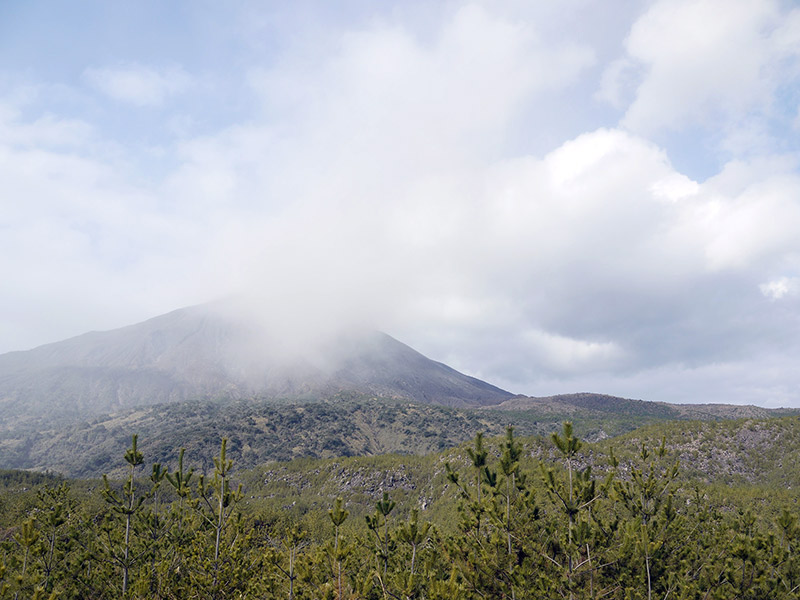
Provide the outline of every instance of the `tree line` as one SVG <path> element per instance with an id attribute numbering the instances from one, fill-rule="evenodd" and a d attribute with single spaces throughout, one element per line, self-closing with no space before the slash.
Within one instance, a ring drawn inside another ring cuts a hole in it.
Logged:
<path id="1" fill-rule="evenodd" d="M 569 422 L 551 437 L 553 456 L 530 463 L 523 460 L 527 452 L 510 427 L 499 442 L 490 444 L 478 433 L 463 460 L 445 464 L 447 484 L 458 498 L 449 516 L 452 527 L 431 523 L 415 508 L 402 517 L 389 492 L 383 492 L 370 515 L 355 525 L 343 498 L 332 498 L 321 535 L 278 516 L 244 510 L 242 486 L 232 480 L 233 464 L 224 438 L 210 472 L 204 476 L 185 466 L 181 450 L 174 472 L 156 463 L 146 472 L 136 435 L 123 456 L 127 474 L 121 482 L 106 478 L 92 501 L 77 501 L 66 481 L 42 487 L 21 520 L 5 530 L 0 545 L 0 599 L 55 598 L 269 598 L 347 600 L 477 599 L 666 600 L 791 599 L 800 597 L 799 525 L 794 506 L 783 506 L 774 520 L 730 504 L 712 502 L 701 487 L 689 485 L 679 477 L 680 465 L 668 458 L 665 445 L 642 445 L 635 460 L 622 463 L 611 454 L 602 464 L 590 464 Z"/>

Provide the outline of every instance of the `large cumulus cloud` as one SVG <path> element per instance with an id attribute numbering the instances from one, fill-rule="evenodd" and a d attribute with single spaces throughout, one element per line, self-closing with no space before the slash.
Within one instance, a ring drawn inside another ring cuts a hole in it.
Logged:
<path id="1" fill-rule="evenodd" d="M 797 79 L 798 14 L 780 2 L 652 2 L 620 24 L 601 11 L 592 18 L 609 26 L 598 30 L 578 17 L 582 2 L 567 2 L 546 10 L 517 3 L 452 3 L 434 10 L 411 4 L 325 23 L 242 3 L 226 23 L 243 43 L 230 57 L 233 75 L 168 57 L 150 64 L 135 54 L 78 66 L 74 82 L 5 80 L 0 100 L 0 172 L 7 197 L 0 223 L 0 269 L 5 274 L 3 352 L 94 329 L 118 326 L 181 306 L 235 293 L 249 294 L 266 324 L 296 340 L 356 324 L 386 329 L 434 358 L 518 392 L 540 394 L 587 390 L 655 399 L 800 404 L 792 363 L 800 351 L 795 336 L 800 305 L 800 177 L 791 137 L 780 137 L 778 123 L 790 129 L 798 112 L 784 93 Z M 266 44 L 262 36 L 283 22 L 297 27 Z M 709 166 L 702 175 L 683 166 L 696 159 Z M 221 94 L 223 80 L 236 91 Z M 133 129 L 119 129 L 127 117 Z"/>

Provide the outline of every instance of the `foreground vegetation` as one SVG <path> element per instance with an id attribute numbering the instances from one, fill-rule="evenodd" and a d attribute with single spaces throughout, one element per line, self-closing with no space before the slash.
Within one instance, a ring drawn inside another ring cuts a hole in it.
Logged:
<path id="1" fill-rule="evenodd" d="M 0 598 L 285 598 L 446 599 L 477 598 L 663 599 L 800 598 L 800 527 L 796 515 L 798 497 L 785 479 L 768 480 L 771 488 L 747 487 L 747 469 L 736 467 L 723 487 L 702 480 L 701 462 L 713 454 L 749 450 L 770 459 L 761 439 L 770 434 L 785 448 L 781 456 L 792 457 L 796 419 L 775 422 L 677 426 L 638 431 L 614 442 L 586 446 L 568 423 L 549 439 L 517 439 L 510 427 L 505 436 L 487 441 L 479 434 L 470 445 L 444 455 L 420 458 L 410 467 L 428 473 L 427 483 L 402 473 L 397 459 L 374 459 L 384 476 L 380 487 L 351 459 L 258 469 L 234 481 L 228 443 L 225 439 L 203 476 L 184 465 L 183 451 L 171 470 L 154 463 L 148 470 L 136 436 L 124 456 L 125 477 L 96 485 L 18 472 L 0 474 L 8 492 L 1 497 Z M 343 497 L 323 495 L 322 481 L 331 482 L 333 472 L 348 482 L 330 489 Z M 368 487 L 377 497 L 365 515 L 356 496 Z M 794 478 L 794 463 L 781 470 Z M 756 497 L 745 490 L 770 491 Z"/>

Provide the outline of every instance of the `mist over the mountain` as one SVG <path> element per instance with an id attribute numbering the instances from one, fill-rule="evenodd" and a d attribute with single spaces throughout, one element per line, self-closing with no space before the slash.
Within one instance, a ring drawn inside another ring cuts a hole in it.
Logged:
<path id="1" fill-rule="evenodd" d="M 318 330 L 307 327 L 293 328 L 290 320 L 279 326 L 240 298 L 177 310 L 141 323 L 105 332 L 94 332 L 22 352 L 13 352 L 0 356 L 0 403 L 6 419 L 27 415 L 45 414 L 81 417 L 138 406 L 197 399 L 221 400 L 260 397 L 291 399 L 318 399 L 345 391 L 445 405 L 474 406 L 500 403 L 512 394 L 429 359 L 384 333 L 362 328 L 329 327 Z"/>

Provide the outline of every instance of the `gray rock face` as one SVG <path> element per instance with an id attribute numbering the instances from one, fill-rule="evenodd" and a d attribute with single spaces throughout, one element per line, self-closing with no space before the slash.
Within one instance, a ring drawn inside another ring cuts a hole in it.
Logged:
<path id="1" fill-rule="evenodd" d="M 205 305 L 182 309 L 130 326 L 106 332 L 93 332 L 30 350 L 0 355 L 0 413 L 3 420 L 25 416 L 60 415 L 80 418 L 137 406 L 194 399 L 233 399 L 259 397 L 307 399 L 348 391 L 454 406 L 481 406 L 497 404 L 511 397 L 510 393 L 427 358 L 386 334 L 375 332 L 340 335 L 323 340 L 302 351 L 283 352 L 281 341 L 270 337 L 269 332 L 251 320 Z"/>

